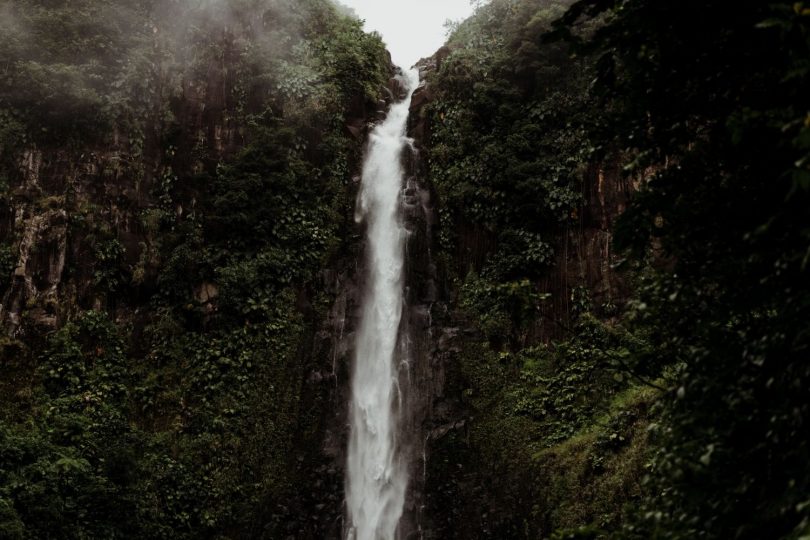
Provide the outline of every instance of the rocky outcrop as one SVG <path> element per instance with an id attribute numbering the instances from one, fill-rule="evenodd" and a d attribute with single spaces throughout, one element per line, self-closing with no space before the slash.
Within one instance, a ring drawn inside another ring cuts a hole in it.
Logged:
<path id="1" fill-rule="evenodd" d="M 59 290 L 65 265 L 67 242 L 67 212 L 63 209 L 48 209 L 38 212 L 20 207 L 14 226 L 21 238 L 19 244 L 19 257 L 13 276 L 13 282 L 0 309 L 0 314 L 6 321 L 8 331 L 15 334 L 19 331 L 24 317 L 30 321 L 32 331 L 44 333 L 55 330 L 58 326 Z"/>

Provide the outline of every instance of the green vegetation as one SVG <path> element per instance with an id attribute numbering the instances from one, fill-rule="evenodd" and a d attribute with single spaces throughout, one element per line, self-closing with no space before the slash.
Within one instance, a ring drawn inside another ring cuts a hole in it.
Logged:
<path id="1" fill-rule="evenodd" d="M 724 2 L 581 1 L 568 4 L 533 0 L 493 0 L 455 28 L 449 43 L 451 51 L 432 80 L 438 97 L 430 106 L 430 170 L 441 199 L 444 254 L 461 293 L 461 304 L 486 338 L 479 351 L 468 347 L 457 361 L 473 419 L 466 439 L 451 435 L 438 443 L 434 486 L 451 535 L 497 537 L 610 538 L 805 538 L 810 532 L 807 418 L 810 377 L 806 361 L 810 299 L 807 288 L 810 125 L 806 111 L 810 80 L 810 8 L 802 2 Z M 617 164 L 629 179 L 645 179 L 617 225 L 615 247 L 626 256 L 624 268 L 635 275 L 636 291 L 618 321 L 613 310 L 590 305 L 585 284 L 571 288 L 575 324 L 550 348 L 537 345 L 533 332 L 543 304 L 559 289 L 543 289 L 552 266 L 566 261 L 555 249 L 569 229 L 587 226 L 579 212 L 584 167 Z M 593 323 L 633 344 L 600 340 L 592 334 Z M 471 484 L 479 495 L 469 507 L 452 507 Z M 538 349 L 557 361 L 536 360 Z"/>
<path id="2" fill-rule="evenodd" d="M 552 13 L 561 13 L 561 6 L 553 3 L 532 18 L 531 3 L 496 2 L 486 6 L 475 18 L 464 23 L 451 38 L 450 45 L 456 47 L 434 79 L 442 94 L 429 110 L 433 130 L 430 158 L 431 170 L 444 204 L 447 234 L 454 234 L 459 223 L 496 232 L 502 248 L 488 270 L 496 276 L 526 275 L 535 276 L 551 263 L 553 254 L 542 236 L 553 234 L 556 226 L 567 221 L 579 200 L 576 183 L 579 167 L 586 163 L 589 148 L 581 128 L 584 99 L 582 89 L 588 75 L 580 62 L 568 59 L 561 45 L 539 49 L 532 41 L 549 23 Z"/>
<path id="3" fill-rule="evenodd" d="M 473 17 L 452 27 L 447 49 L 429 80 L 423 147 L 440 218 L 438 254 L 450 294 L 448 321 L 460 331 L 446 353 L 445 390 L 451 423 L 430 432 L 422 530 L 439 538 L 807 540 L 810 536 L 809 270 L 810 266 L 810 4 L 785 1 L 493 0 L 479 3 Z M 362 149 L 356 130 L 376 110 L 391 69 L 382 41 L 328 0 L 137 1 L 123 0 L 17 0 L 0 4 L 0 284 L 4 336 L 0 344 L 0 539 L 81 538 L 319 538 L 340 528 L 340 477 L 322 459 L 323 424 L 334 420 L 322 386 L 311 384 L 334 284 L 324 274 L 337 273 L 354 257 L 353 182 Z M 300 486 L 337 493 L 329 509 Z"/>
<path id="4" fill-rule="evenodd" d="M 431 80 L 438 92 L 426 115 L 431 127 L 429 169 L 440 198 L 444 255 L 460 294 L 459 305 L 482 332 L 483 342 L 464 345 L 453 377 L 472 418 L 465 435 L 453 432 L 437 441 L 428 476 L 436 514 L 446 516 L 441 533 L 454 538 L 594 538 L 619 529 L 629 516 L 624 504 L 642 497 L 641 480 L 649 453 L 646 431 L 660 391 L 644 384 L 628 363 L 651 353 L 644 330 L 630 331 L 616 321 L 602 322 L 613 312 L 606 306 L 593 306 L 586 284 L 574 282 L 569 290 L 541 285 L 556 265 L 566 264 L 564 250 L 566 231 L 584 226 L 583 176 L 600 153 L 589 133 L 601 120 L 602 111 L 592 108 L 591 82 L 598 71 L 589 56 L 571 57 L 567 43 L 545 43 L 553 22 L 567 11 L 565 2 L 503 0 L 481 6 L 473 17 L 455 28 L 449 42 L 451 51 Z M 544 345 L 537 331 L 541 310 L 558 295 L 571 295 L 572 321 L 559 321 L 568 328 L 560 338 Z"/>
<path id="5" fill-rule="evenodd" d="M 0 422 L 0 538 L 276 538 L 297 517 L 281 505 L 295 496 L 299 481 L 298 442 L 318 421 L 300 413 L 304 372 L 300 357 L 319 321 L 312 313 L 331 299 L 314 293 L 319 271 L 338 255 L 353 201 L 347 187 L 361 151 L 360 142 L 346 136 L 344 124 L 375 104 L 392 69 L 380 37 L 363 33 L 360 21 L 343 16 L 326 0 L 207 2 L 45 2 L 26 0 L 1 6 L 0 145 L 4 203 L 15 209 L 33 201 L 32 213 L 65 209 L 67 216 L 65 282 L 54 299 L 61 329 L 46 336 L 29 329 L 41 300 L 27 297 L 20 337 L 2 343 L 3 377 Z M 42 151 L 53 176 L 36 185 L 25 185 L 18 163 L 22 151 Z M 8 291 L 18 246 L 4 244 L 0 257 L 3 291 Z M 100 168 L 78 174 L 60 167 L 58 160 Z M 198 98 L 218 117 L 193 117 Z M 49 257 L 52 246 L 36 244 L 32 257 Z M 297 309 L 304 297 L 312 307 Z M 214 135 L 214 123 L 227 135 Z"/>
<path id="6" fill-rule="evenodd" d="M 627 168 L 649 168 L 655 172 L 619 225 L 619 246 L 629 249 L 637 265 L 647 264 L 653 241 L 673 263 L 655 271 L 633 308 L 637 326 L 648 329 L 658 353 L 640 359 L 640 368 L 654 373 L 669 367 L 671 371 L 650 473 L 649 492 L 636 520 L 626 525 L 629 536 L 641 538 L 800 538 L 810 533 L 810 508 L 807 504 L 810 406 L 806 397 L 810 376 L 806 360 L 810 298 L 807 281 L 810 124 L 805 100 L 810 93 L 810 10 L 802 3 L 741 2 L 730 11 L 724 2 L 684 2 L 666 5 L 643 1 L 628 1 L 609 6 L 578 2 L 566 18 L 570 22 L 609 10 L 608 23 L 581 44 L 598 56 L 602 71 L 596 83 L 611 131 L 596 131 L 597 141 L 629 150 L 633 158 Z"/>
<path id="7" fill-rule="evenodd" d="M 587 315 L 580 318 L 572 338 L 548 345 L 527 346 L 516 353 L 494 352 L 488 342 L 469 343 L 458 359 L 458 372 L 453 375 L 472 418 L 464 431 L 455 431 L 438 440 L 428 470 L 431 487 L 431 502 L 446 521 L 442 528 L 451 538 L 480 537 L 547 537 L 550 533 L 592 525 L 595 530 L 615 529 L 626 518 L 625 503 L 641 496 L 641 479 L 648 452 L 646 432 L 651 421 L 653 404 L 661 392 L 651 387 L 632 383 L 623 366 L 623 358 L 643 354 L 646 343 L 618 328 L 612 328 Z"/>

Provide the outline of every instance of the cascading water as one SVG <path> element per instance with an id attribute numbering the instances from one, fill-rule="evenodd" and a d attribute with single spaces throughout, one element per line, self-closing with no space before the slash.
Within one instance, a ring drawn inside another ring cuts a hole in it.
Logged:
<path id="1" fill-rule="evenodd" d="M 348 450 L 347 476 L 348 540 L 394 540 L 403 510 L 408 479 L 406 458 L 402 453 L 398 438 L 399 415 L 397 346 L 403 307 L 403 279 L 405 232 L 402 222 L 400 196 L 403 185 L 402 153 L 408 141 L 406 130 L 411 97 L 419 81 L 418 70 L 411 70 L 399 78 L 406 88 L 406 97 L 390 107 L 387 118 L 372 131 L 363 168 L 361 189 L 357 206 L 356 218 L 358 222 L 365 221 L 367 226 L 367 284 L 357 338 L 352 378 L 351 429 Z"/>

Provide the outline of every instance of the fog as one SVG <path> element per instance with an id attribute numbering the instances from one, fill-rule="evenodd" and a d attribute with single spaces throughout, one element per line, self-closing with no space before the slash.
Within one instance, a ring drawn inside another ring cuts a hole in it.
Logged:
<path id="1" fill-rule="evenodd" d="M 446 36 L 445 22 L 449 20 L 455 21 L 469 16 L 478 2 L 465 0 L 339 0 L 344 4 L 352 8 L 360 18 L 366 21 L 365 30 L 376 31 L 381 34 L 392 55 L 394 62 L 404 67 L 409 67 L 420 59 L 431 55 L 444 44 Z"/>

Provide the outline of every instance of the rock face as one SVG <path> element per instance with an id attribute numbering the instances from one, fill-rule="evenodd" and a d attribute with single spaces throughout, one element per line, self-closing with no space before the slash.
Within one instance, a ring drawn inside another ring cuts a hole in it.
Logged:
<path id="1" fill-rule="evenodd" d="M 127 133 L 116 132 L 105 142 L 79 148 L 56 146 L 45 148 L 31 146 L 23 152 L 7 198 L 0 201 L 0 239 L 12 255 L 13 270 L 0 294 L 0 321 L 4 334 L 20 341 L 3 342 L 2 368 L 28 370 L 33 366 L 14 366 L 16 348 L 40 342 L 79 312 L 92 309 L 109 312 L 115 322 L 132 327 L 135 342 L 150 320 L 150 300 L 162 262 L 157 254 L 160 241 L 151 222 L 157 209 L 170 220 L 193 214 L 204 189 L 185 180 L 200 175 L 215 175 L 218 165 L 229 160 L 246 145 L 247 126 L 236 119 L 229 96 L 241 75 L 228 68 L 229 54 L 233 53 L 235 36 L 224 36 L 222 57 L 181 83 L 181 92 L 169 101 L 171 125 L 159 114 L 149 120 L 150 128 L 136 145 Z M 301 409 L 291 412 L 299 426 L 293 445 L 300 454 L 288 460 L 298 469 L 289 476 L 307 479 L 290 501 L 266 501 L 255 517 L 257 529 L 293 538 L 340 538 L 342 534 L 343 500 L 343 471 L 347 430 L 348 370 L 359 299 L 358 266 L 360 236 L 347 242 L 353 250 L 333 259 L 318 277 L 314 290 L 301 290 L 297 304 L 311 329 L 297 352 L 297 364 L 289 369 L 301 372 Z M 379 111 L 383 112 L 400 90 L 394 83 L 378 90 L 383 99 L 372 108 L 362 95 L 346 106 L 345 132 L 359 147 Z M 189 297 L 201 307 L 204 326 L 215 313 L 222 293 L 215 282 L 187 282 Z M 326 314 L 314 313 L 311 304 L 318 293 L 332 294 L 338 300 Z M 347 177 L 348 198 L 352 199 L 357 187 Z M 126 285 L 116 288 L 114 282 L 126 274 Z M 16 389 L 7 376 L 0 386 Z M 349 170 L 359 170 L 360 163 L 348 162 Z M 170 206 L 162 199 L 171 191 Z"/>
<path id="2" fill-rule="evenodd" d="M 111 297 L 97 281 L 101 270 L 97 256 L 106 242 L 119 242 L 124 260 L 118 262 L 132 269 L 138 266 L 141 282 L 148 282 L 155 269 L 148 257 L 154 239 L 142 223 L 142 214 L 160 205 L 156 187 L 161 180 L 170 178 L 173 172 L 212 170 L 218 160 L 233 154 L 241 146 L 240 129 L 225 113 L 221 88 L 232 83 L 233 75 L 215 64 L 209 74 L 208 84 L 185 80 L 183 100 L 174 101 L 173 112 L 183 133 L 178 138 L 199 143 L 197 151 L 208 156 L 205 162 L 193 160 L 191 144 L 168 152 L 161 145 L 160 126 L 145 134 L 142 152 L 135 153 L 133 140 L 117 131 L 105 145 L 71 150 L 64 148 L 29 148 L 24 152 L 16 185 L 11 197 L 4 237 L 16 239 L 14 246 L 20 253 L 12 287 L 3 295 L 0 319 L 7 333 L 18 336 L 29 327 L 41 330 L 55 330 L 76 309 L 98 309 L 129 310 L 140 302 L 140 297 Z M 191 195 L 185 204 L 174 209 L 179 216 L 195 203 Z M 66 266 L 72 268 L 69 274 L 64 273 Z"/>
<path id="3" fill-rule="evenodd" d="M 432 254 L 436 253 L 438 216 L 434 196 L 428 183 L 420 149 L 415 142 L 407 150 L 405 158 L 406 180 L 402 196 L 404 220 L 408 236 L 406 244 L 405 291 L 405 311 L 401 330 L 406 339 L 402 344 L 402 357 L 408 360 L 401 368 L 400 379 L 403 390 L 402 405 L 406 419 L 402 428 L 402 437 L 406 444 L 411 466 L 409 488 L 402 528 L 404 538 L 418 537 L 422 529 L 425 460 L 429 434 L 426 427 L 431 421 L 434 400 L 440 399 L 443 393 L 442 366 L 436 362 L 435 354 L 438 324 L 433 320 L 445 311 L 446 299 L 440 286 L 438 265 Z M 422 82 L 417 92 L 425 89 Z"/>
<path id="4" fill-rule="evenodd" d="M 6 306 L 7 328 L 12 334 L 17 333 L 21 326 L 23 313 L 27 304 L 35 306 L 26 313 L 35 332 L 48 332 L 56 329 L 58 324 L 57 312 L 59 305 L 58 288 L 60 284 L 65 263 L 67 243 L 66 232 L 67 214 L 64 209 L 49 209 L 39 213 L 28 215 L 25 209 L 21 209 L 14 225 L 21 237 L 19 249 L 19 257 L 13 276 L 13 283 L 7 294 Z"/>
<path id="5" fill-rule="evenodd" d="M 414 143 L 409 162 L 409 176 L 404 198 L 409 231 L 407 285 L 410 365 L 406 373 L 412 385 L 406 398 L 414 422 L 407 426 L 414 466 L 405 531 L 423 538 L 466 538 L 465 534 L 482 534 L 488 519 L 484 511 L 475 516 L 449 516 L 437 490 L 442 489 L 443 478 L 430 478 L 429 460 L 448 458 L 433 455 L 432 450 L 443 438 L 453 436 L 463 440 L 473 416 L 464 404 L 458 364 L 461 353 L 484 342 L 483 336 L 461 311 L 456 303 L 458 293 L 448 281 L 447 270 L 437 261 L 439 225 L 438 213 L 441 206 L 425 165 L 430 152 L 430 126 L 426 109 L 435 98 L 429 75 L 438 69 L 450 50 L 444 47 L 434 57 L 421 61 L 419 66 L 422 82 L 413 97 L 409 128 Z M 556 262 L 546 278 L 537 285 L 540 290 L 552 292 L 553 301 L 544 304 L 529 337 L 532 342 L 546 342 L 562 335 L 573 313 L 572 298 L 578 287 L 587 289 L 597 310 L 605 315 L 626 299 L 629 289 L 622 272 L 615 270 L 617 259 L 611 250 L 613 224 L 639 185 L 623 178 L 618 167 L 611 164 L 592 164 L 585 169 L 582 178 L 582 202 L 578 211 L 577 225 L 558 232 L 555 239 Z M 456 250 L 463 266 L 480 267 L 496 246 L 490 233 L 472 228 L 457 231 L 460 242 Z M 484 485 L 498 485 L 499 479 L 489 476 L 495 471 L 471 471 L 463 475 L 467 484 L 461 491 L 465 493 L 480 492 Z M 465 533 L 458 529 L 458 519 L 469 520 L 470 530 Z"/>

